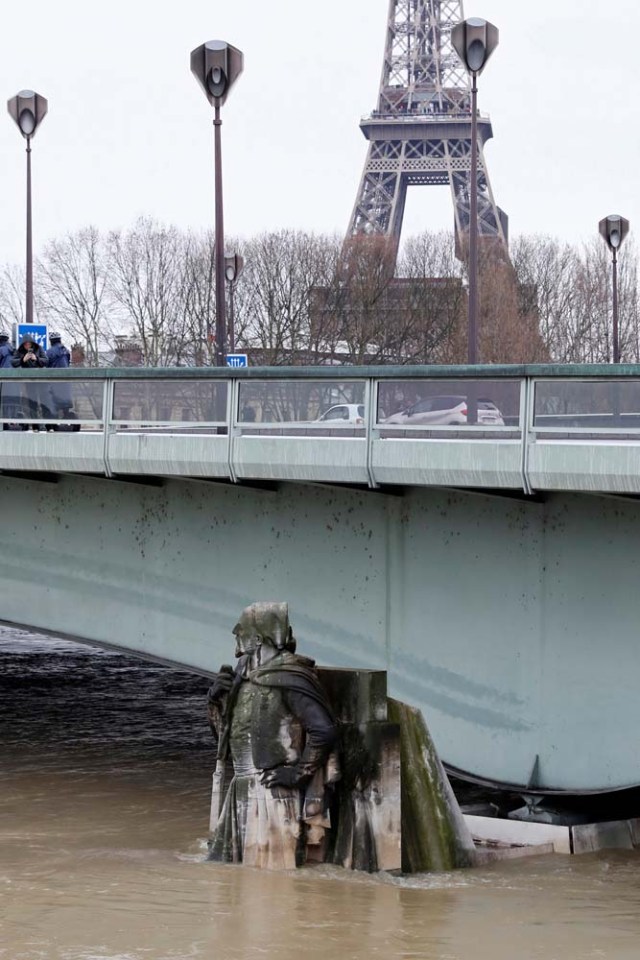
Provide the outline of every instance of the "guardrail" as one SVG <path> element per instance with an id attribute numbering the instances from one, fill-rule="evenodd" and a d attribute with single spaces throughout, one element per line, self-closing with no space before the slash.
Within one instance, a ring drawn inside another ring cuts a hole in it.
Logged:
<path id="1" fill-rule="evenodd" d="M 60 470 L 118 475 L 130 473 L 225 478 L 232 481 L 252 479 L 284 479 L 365 484 L 374 487 L 388 484 L 499 487 L 524 490 L 559 489 L 640 492 L 640 367 L 487 366 L 483 367 L 351 367 L 215 369 L 205 368 L 38 371 L 0 371 L 0 470 Z M 38 441 L 26 436 L 35 432 L 45 434 Z"/>
<path id="2" fill-rule="evenodd" d="M 416 111 L 408 113 L 390 113 L 374 111 L 365 115 L 361 115 L 361 123 L 378 121 L 383 123 L 387 121 L 411 123 L 417 121 L 428 120 L 432 122 L 470 122 L 470 109 L 458 111 L 435 111 L 431 112 L 414 110 Z M 477 111 L 478 120 L 486 122 L 490 121 L 490 113 Z"/>

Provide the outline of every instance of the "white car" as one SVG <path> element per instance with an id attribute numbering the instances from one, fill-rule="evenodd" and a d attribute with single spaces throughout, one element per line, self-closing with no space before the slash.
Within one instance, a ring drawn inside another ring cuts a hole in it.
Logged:
<path id="1" fill-rule="evenodd" d="M 409 425 L 445 425 L 458 426 L 467 424 L 467 396 L 453 395 L 431 396 L 417 402 L 412 406 L 387 418 L 382 422 L 386 424 Z M 501 412 L 492 401 L 484 398 L 477 400 L 477 424 L 499 426 L 503 426 L 504 422 Z"/>
<path id="2" fill-rule="evenodd" d="M 331 422 L 335 421 L 346 422 L 359 425 L 363 425 L 365 421 L 365 409 L 363 404 L 338 404 L 329 408 L 318 417 L 315 422 Z"/>

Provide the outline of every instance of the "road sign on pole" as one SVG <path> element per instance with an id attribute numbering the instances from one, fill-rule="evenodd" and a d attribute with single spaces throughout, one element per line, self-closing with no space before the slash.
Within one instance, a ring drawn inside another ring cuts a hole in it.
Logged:
<path id="1" fill-rule="evenodd" d="M 47 328 L 47 324 L 36 324 L 18 323 L 16 326 L 16 347 L 20 345 L 21 339 L 28 335 L 33 342 L 42 347 L 46 351 L 48 345 Z"/>
<path id="2" fill-rule="evenodd" d="M 244 354 L 226 354 L 226 365 L 230 367 L 236 367 L 234 368 L 244 367 L 248 367 L 248 355 L 243 353 Z"/>

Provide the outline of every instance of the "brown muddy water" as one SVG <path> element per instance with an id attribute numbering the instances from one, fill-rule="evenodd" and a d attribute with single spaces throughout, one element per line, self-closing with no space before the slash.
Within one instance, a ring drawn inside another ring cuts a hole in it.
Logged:
<path id="1" fill-rule="evenodd" d="M 323 867 L 276 875 L 204 862 L 211 761 L 204 706 L 207 680 L 109 652 L 7 628 L 0 630 L 0 959 L 7 960 L 181 960 L 192 957 L 214 960 L 366 960 L 596 960 L 640 959 L 640 856 L 610 853 L 576 858 L 546 856 L 450 874 L 411 877 L 363 876 Z"/>

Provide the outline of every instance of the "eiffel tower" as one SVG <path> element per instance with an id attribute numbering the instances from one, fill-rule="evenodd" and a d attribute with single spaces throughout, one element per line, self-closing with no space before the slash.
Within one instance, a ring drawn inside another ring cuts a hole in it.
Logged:
<path id="1" fill-rule="evenodd" d="M 464 17 L 462 0 L 389 0 L 386 46 L 377 109 L 359 124 L 370 145 L 347 236 L 384 235 L 394 239 L 396 255 L 401 232 L 408 186 L 450 185 L 455 217 L 456 250 L 459 257 L 466 248 L 470 217 L 471 107 L 470 79 L 451 44 L 451 28 Z M 495 204 L 484 160 L 483 145 L 493 134 L 489 115 L 478 114 L 478 232 L 480 238 L 493 239 L 507 256 L 508 218 Z"/>

